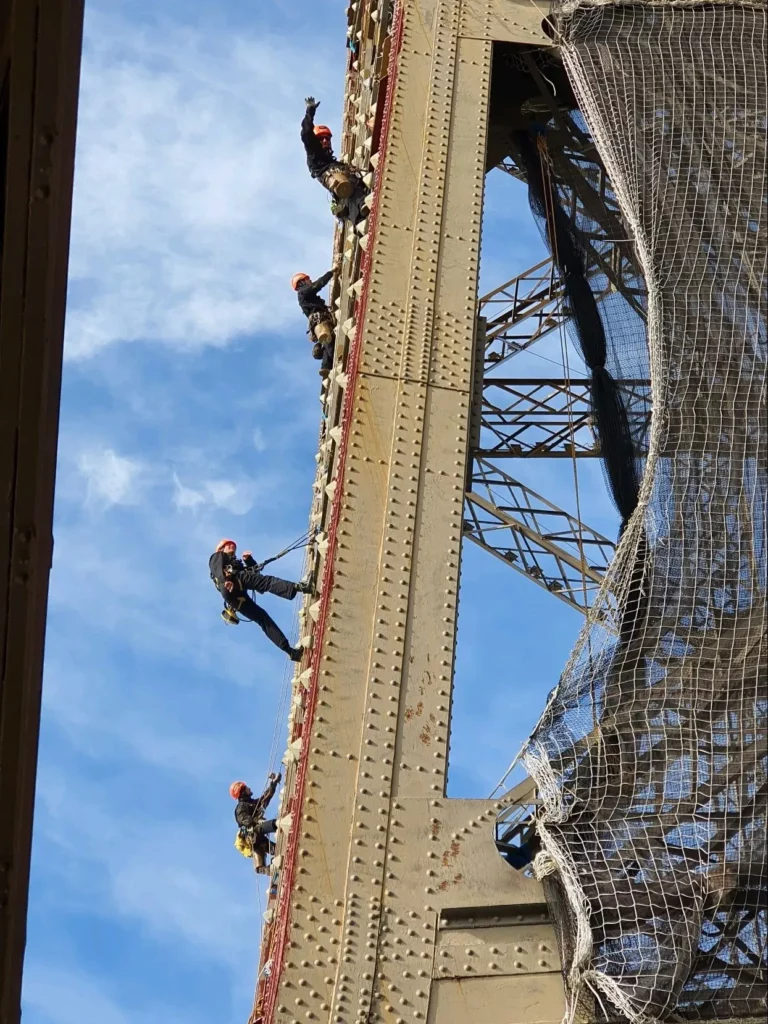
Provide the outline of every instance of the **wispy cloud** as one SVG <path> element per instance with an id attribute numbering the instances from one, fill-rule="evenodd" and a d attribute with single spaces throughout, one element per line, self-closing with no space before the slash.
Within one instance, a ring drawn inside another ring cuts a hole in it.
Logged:
<path id="1" fill-rule="evenodd" d="M 196 509 L 206 505 L 228 510 L 235 515 L 244 515 L 253 508 L 259 489 L 255 482 L 244 477 L 232 479 L 214 479 L 205 481 L 196 488 L 188 487 L 181 483 L 178 474 L 173 475 L 175 489 L 174 502 L 178 510 Z"/>
<path id="2" fill-rule="evenodd" d="M 301 56 L 286 48 L 285 40 L 243 35 L 214 39 L 161 18 L 151 30 L 97 11 L 90 13 L 82 76 L 66 354 L 71 358 L 84 358 L 117 341 L 161 342 L 189 351 L 206 345 L 223 345 L 236 336 L 284 323 L 296 304 L 287 282 L 296 265 L 325 265 L 330 218 L 321 188 L 306 175 L 298 133 L 302 97 L 311 85 L 320 95 L 329 84 L 328 68 L 303 49 Z"/>
<path id="3" fill-rule="evenodd" d="M 141 461 L 119 455 L 110 448 L 91 448 L 80 453 L 78 461 L 78 468 L 85 481 L 86 488 L 85 501 L 105 506 L 124 504 L 134 504 L 139 500 L 145 468 Z"/>

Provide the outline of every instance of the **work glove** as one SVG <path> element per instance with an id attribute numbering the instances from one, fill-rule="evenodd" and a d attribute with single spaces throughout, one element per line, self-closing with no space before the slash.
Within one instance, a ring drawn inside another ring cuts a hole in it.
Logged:
<path id="1" fill-rule="evenodd" d="M 316 111 L 320 104 L 313 96 L 309 96 L 305 98 L 305 104 L 308 111 L 311 110 L 312 114 Z"/>
<path id="2" fill-rule="evenodd" d="M 282 777 L 281 774 L 274 773 L 270 773 L 269 778 L 272 781 L 280 782 Z"/>

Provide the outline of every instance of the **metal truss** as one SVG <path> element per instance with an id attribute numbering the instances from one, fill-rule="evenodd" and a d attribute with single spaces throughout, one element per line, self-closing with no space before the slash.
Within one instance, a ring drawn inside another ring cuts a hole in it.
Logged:
<path id="1" fill-rule="evenodd" d="M 532 779 L 526 778 L 506 794 L 504 801 L 504 807 L 496 819 L 495 828 L 496 846 L 504 858 L 526 875 L 532 875 L 532 858 L 538 846 L 535 828 L 535 812 L 541 801 L 537 798 L 535 785 Z"/>
<path id="2" fill-rule="evenodd" d="M 465 506 L 464 536 L 584 615 L 592 605 L 607 567 L 615 551 L 614 543 L 485 459 L 475 458 Z"/>
<path id="3" fill-rule="evenodd" d="M 547 258 L 479 299 L 479 315 L 486 319 L 484 366 L 485 372 L 497 368 L 515 355 L 529 348 L 545 335 L 565 324 L 569 317 L 563 305 L 564 290 L 551 258 Z"/>
<path id="4" fill-rule="evenodd" d="M 600 456 L 598 441 L 592 430 L 592 424 L 589 382 L 533 378 L 501 378 L 489 377 L 484 380 L 481 414 L 481 431 L 480 444 L 475 453 L 476 457 L 500 459 L 519 458 L 579 458 Z"/>
<path id="5" fill-rule="evenodd" d="M 479 310 L 486 323 L 477 336 L 484 337 L 484 374 L 470 480 L 465 502 L 465 536 L 585 615 L 598 592 L 603 573 L 614 552 L 613 543 L 488 460 L 541 457 L 559 458 L 592 457 L 599 454 L 591 427 L 588 384 L 560 379 L 502 378 L 489 373 L 567 321 L 562 286 L 551 259 L 543 261 L 480 299 Z"/>
<path id="6" fill-rule="evenodd" d="M 605 570 L 614 553 L 615 544 L 506 473 L 495 462 L 515 458 L 548 458 L 575 459 L 600 457 L 600 446 L 592 428 L 589 382 L 578 380 L 500 377 L 497 373 L 514 355 L 527 350 L 552 331 L 563 329 L 570 316 L 563 285 L 552 259 L 547 258 L 480 298 L 477 311 L 484 322 L 483 380 L 471 478 L 466 501 L 465 535 L 579 611 L 586 613 L 595 599 Z M 634 256 L 613 190 L 590 137 L 553 105 L 551 113 L 556 129 L 549 134 L 544 158 L 550 162 L 550 174 L 586 253 L 588 276 L 598 303 L 618 291 L 635 312 L 645 319 L 645 289 L 634 265 Z M 619 385 L 635 395 L 628 408 L 641 409 L 646 418 L 648 380 L 625 380 Z M 506 172 L 518 178 L 524 177 L 512 158 L 499 165 Z M 633 425 L 634 436 L 645 436 L 646 421 Z M 539 71 L 531 65 L 532 76 L 539 77 Z"/>
<path id="7" fill-rule="evenodd" d="M 483 384 L 479 404 L 479 419 L 465 509 L 465 536 L 585 615 L 593 603 L 605 569 L 615 550 L 613 543 L 488 460 L 534 457 L 565 458 L 595 457 L 599 452 L 591 427 L 588 384 L 560 379 L 501 378 L 491 372 L 567 321 L 562 285 L 551 259 L 546 259 L 481 298 L 478 311 L 485 322 L 478 336 L 484 339 Z"/>
<path id="8" fill-rule="evenodd" d="M 601 455 L 599 441 L 593 430 L 589 381 L 554 378 L 497 378 L 492 376 L 484 378 L 480 425 L 480 442 L 474 453 L 478 457 L 498 459 L 521 458 L 593 458 Z M 620 389 L 629 395 L 628 408 L 645 410 L 649 381 L 637 379 L 618 381 Z M 644 436 L 648 425 L 648 413 L 642 412 L 642 421 L 633 425 L 633 436 Z"/>

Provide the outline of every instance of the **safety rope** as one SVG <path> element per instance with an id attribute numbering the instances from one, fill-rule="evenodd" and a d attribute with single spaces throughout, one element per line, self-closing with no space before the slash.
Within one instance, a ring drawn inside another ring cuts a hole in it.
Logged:
<path id="1" fill-rule="evenodd" d="M 544 187 L 543 194 L 547 232 L 552 249 L 554 268 L 558 267 L 558 255 L 554 216 L 553 186 L 549 165 L 549 156 L 546 140 L 542 135 L 537 138 L 537 145 Z M 581 511 L 581 504 L 572 403 L 569 394 L 566 398 L 573 476 L 576 504 L 576 515 L 578 526 L 578 547 L 582 565 L 586 566 L 586 560 Z M 556 302 L 562 371 L 566 382 L 566 388 L 569 393 L 572 378 L 565 329 L 565 318 L 563 314 L 564 297 L 561 293 Z M 521 760 L 523 750 L 520 749 L 490 794 L 489 799 L 496 798 Z M 586 579 L 586 573 L 582 571 L 582 585 L 585 614 L 588 614 L 588 593 Z M 591 635 L 588 639 L 591 660 Z"/>
<path id="2" fill-rule="evenodd" d="M 316 530 L 315 528 L 311 528 L 295 541 L 275 555 L 256 565 L 259 571 L 267 565 L 280 559 L 286 555 L 296 550 L 307 547 L 313 541 Z"/>
<path id="3" fill-rule="evenodd" d="M 571 456 L 578 528 L 578 547 L 582 565 L 582 584 L 585 615 L 588 614 L 588 593 L 586 571 L 587 560 L 586 558 L 581 511 L 581 501 L 572 404 L 570 393 L 571 378 L 568 353 L 568 348 L 562 311 L 564 296 L 562 292 L 557 302 L 559 325 L 559 335 L 561 356 L 568 394 L 566 403 L 568 418 L 571 449 Z M 558 266 L 557 234 L 555 221 L 553 192 L 554 188 L 550 172 L 550 161 L 545 137 L 540 135 L 537 140 L 537 145 L 541 166 L 545 207 L 545 213 L 555 266 Z"/>

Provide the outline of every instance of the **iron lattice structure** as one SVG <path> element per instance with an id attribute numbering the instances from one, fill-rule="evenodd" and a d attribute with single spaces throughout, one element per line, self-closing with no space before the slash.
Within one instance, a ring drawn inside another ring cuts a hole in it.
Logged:
<path id="1" fill-rule="evenodd" d="M 543 32 L 539 7 L 515 0 L 361 0 L 350 6 L 344 152 L 373 186 L 364 223 L 336 232 L 342 271 L 333 293 L 338 324 L 335 367 L 322 394 L 323 418 L 311 520 L 319 532 L 308 562 L 319 591 L 299 620 L 307 654 L 293 681 L 281 814 L 253 1023 L 426 1024 L 553 1022 L 568 1014 L 700 1017 L 755 1013 L 764 936 L 752 893 L 704 914 L 698 958 L 685 966 L 685 996 L 663 1004 L 663 971 L 650 981 L 636 969 L 646 948 L 667 963 L 654 921 L 675 909 L 663 896 L 674 834 L 666 809 L 696 777 L 711 822 L 744 792 L 762 800 L 762 790 L 743 762 L 765 743 L 758 720 L 709 719 L 696 742 L 726 741 L 730 763 L 689 743 L 692 732 L 679 702 L 704 645 L 693 660 L 663 613 L 649 629 L 659 594 L 680 594 L 706 571 L 711 593 L 725 594 L 735 562 L 710 548 L 675 559 L 689 509 L 707 499 L 736 530 L 730 547 L 748 550 L 740 524 L 756 521 L 754 487 L 745 498 L 744 474 L 718 479 L 701 454 L 686 487 L 654 490 L 673 457 L 659 442 L 661 425 L 679 440 L 687 420 L 688 391 L 660 388 L 658 292 L 646 296 L 645 228 L 627 198 L 626 179 L 589 103 L 591 71 L 573 92 L 579 54 Z M 524 754 L 532 777 L 495 800 L 447 799 L 446 786 L 461 544 L 469 538 L 586 616 L 586 632 Z M 476 295 L 484 173 L 498 162 L 526 182 L 552 257 L 485 296 Z M 618 546 L 516 479 L 529 459 L 579 460 L 599 457 L 626 528 Z M 571 332 L 586 357 L 586 378 L 515 378 L 513 359 L 553 331 Z M 741 608 L 742 583 L 729 604 L 741 625 L 729 637 L 747 675 L 759 667 L 759 649 L 749 645 L 756 615 Z M 744 397 L 749 417 L 759 408 L 749 387 L 727 361 L 704 380 Z M 664 497 L 669 529 L 637 531 L 650 506 L 648 492 Z M 679 351 L 697 369 L 707 333 L 699 324 Z M 674 856 L 703 858 L 686 824 Z M 597 875 L 605 862 L 612 886 L 582 880 L 582 867 Z M 604 3 L 609 18 L 650 5 Z M 659 673 L 676 683 L 657 709 Z M 628 845 L 641 825 L 653 846 Z M 699 391 L 700 429 L 712 402 Z M 620 801 L 631 792 L 636 820 Z M 643 937 L 632 946 L 630 919 Z M 695 489 L 707 477 L 706 499 Z"/>

